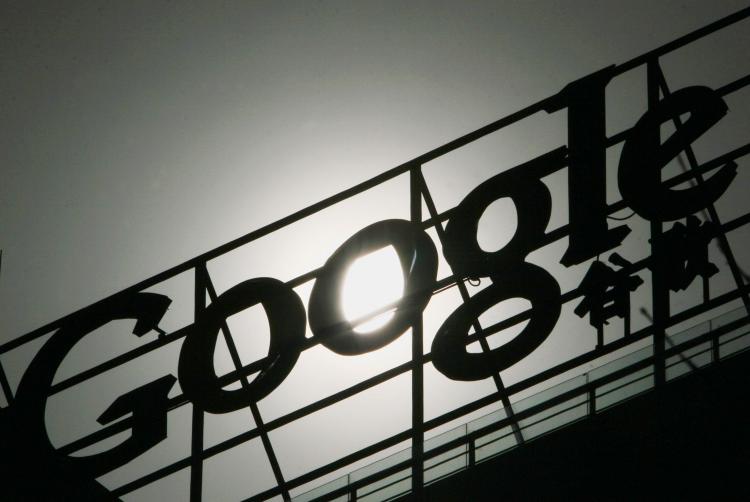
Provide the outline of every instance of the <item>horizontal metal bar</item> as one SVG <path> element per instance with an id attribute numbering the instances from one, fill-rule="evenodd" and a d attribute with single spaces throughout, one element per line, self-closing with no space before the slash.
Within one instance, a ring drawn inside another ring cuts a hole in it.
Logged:
<path id="1" fill-rule="evenodd" d="M 623 73 L 647 63 L 650 60 L 656 59 L 665 55 L 721 29 L 738 22 L 750 16 L 750 7 L 747 7 L 685 35 L 634 58 L 616 67 L 617 74 Z"/>
<path id="2" fill-rule="evenodd" d="M 721 87 L 717 89 L 717 92 L 722 95 L 726 95 L 737 91 L 749 85 L 750 85 L 750 74 L 749 74 Z"/>

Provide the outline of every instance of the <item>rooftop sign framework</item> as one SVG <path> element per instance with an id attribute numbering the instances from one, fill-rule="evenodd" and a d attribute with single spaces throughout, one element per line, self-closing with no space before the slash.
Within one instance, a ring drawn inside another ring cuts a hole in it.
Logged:
<path id="1" fill-rule="evenodd" d="M 260 437 L 278 486 L 249 496 L 251 501 L 290 495 L 292 490 L 406 440 L 412 443 L 412 489 L 418 494 L 423 486 L 425 433 L 493 402 L 500 402 L 512 420 L 511 394 L 646 338 L 653 340 L 655 386 L 665 383 L 666 330 L 677 323 L 738 299 L 750 314 L 750 289 L 727 235 L 749 223 L 750 213 L 720 215 L 715 206 L 739 174 L 737 161 L 750 153 L 750 143 L 699 164 L 690 145 L 732 112 L 724 98 L 750 84 L 748 75 L 717 88 L 698 85 L 670 90 L 658 58 L 750 15 L 746 9 L 623 64 L 611 66 L 568 84 L 557 94 L 466 135 L 361 184 L 188 261 L 0 347 L 1 355 L 48 334 L 53 334 L 34 357 L 14 394 L 0 365 L 0 384 L 10 405 L 2 411 L 5 468 L 14 471 L 13 481 L 25 490 L 84 490 L 108 498 L 107 491 L 94 479 L 143 455 L 169 435 L 169 413 L 192 403 L 191 455 L 111 491 L 112 496 L 122 496 L 180 470 L 189 469 L 191 500 L 200 500 L 204 461 Z M 293 223 L 399 176 L 409 177 L 410 216 L 406 218 L 376 221 L 345 240 L 321 267 L 286 282 L 270 277 L 239 278 L 236 285 L 217 295 L 207 263 Z M 285 477 L 268 433 L 410 371 L 412 383 L 412 428 L 294 479 Z M 568 144 L 486 179 L 467 194 L 457 206 L 439 212 L 423 173 L 423 165 L 534 114 L 567 112 Z M 263 420 L 257 403 L 273 393 L 292 372 L 301 353 L 318 345 L 343 356 L 355 356 L 380 349 L 411 330 L 411 361 L 267 423 Z M 47 397 L 81 384 L 127 362 L 182 339 L 177 375 L 166 374 L 114 399 L 99 418 L 101 430 L 61 448 L 52 446 L 45 427 Z M 404 283 L 404 298 L 360 320 L 347 320 L 340 306 L 341 285 L 349 265 L 361 255 L 392 245 L 400 262 Z M 552 334 L 565 303 L 575 302 L 575 313 L 589 322 L 597 342 L 595 350 L 552 367 L 508 388 L 500 373 L 533 353 Z M 158 336 L 137 348 L 55 384 L 54 375 L 74 346 L 112 320 L 136 320 L 133 334 L 140 337 L 157 331 Z M 428 421 L 424 418 L 424 365 L 429 363 L 453 381 L 493 380 L 496 393 Z M 624 73 L 645 66 L 649 109 L 626 131 L 607 137 L 605 95 L 607 84 Z M 268 356 L 243 366 L 226 319 L 258 303 L 264 307 L 271 330 Z M 158 326 L 172 299 L 151 290 L 171 278 L 191 270 L 194 275 L 194 323 L 165 334 Z M 485 252 L 477 242 L 478 222 L 489 205 L 501 198 L 512 199 L 518 216 L 517 230 L 508 244 L 494 252 Z M 567 237 L 567 248 L 559 262 L 566 267 L 586 268 L 579 286 L 564 292 L 551 272 L 526 260 L 529 254 Z M 204 415 L 229 413 L 249 408 L 257 426 L 209 448 L 204 445 Z M 445 316 L 428 353 L 423 353 L 423 312 L 433 297 L 455 285 L 464 302 Z M 650 256 L 636 261 L 618 252 L 631 231 L 626 221 L 610 221 L 610 214 L 627 207 L 650 225 Z M 569 223 L 548 232 L 552 203 L 550 190 L 541 178 L 567 168 Z M 630 331 L 630 293 L 650 285 L 653 323 L 641 330 Z M 479 316 L 499 302 L 516 298 L 526 299 L 532 308 L 490 326 L 481 326 Z M 687 288 L 696 281 L 702 281 L 704 301 L 683 312 L 670 312 L 670 294 Z M 622 200 L 607 203 L 607 148 L 621 144 L 616 180 Z M 229 348 L 235 371 L 217 377 L 213 353 L 220 333 Z M 357 324 L 387 310 L 395 313 L 388 323 L 364 337 L 354 331 Z M 732 291 L 711 297 L 710 279 L 726 266 L 735 284 Z M 109 449 L 88 456 L 76 452 L 127 430 L 129 438 Z M 662 181 L 662 168 L 684 151 L 690 166 L 681 174 Z M 522 322 L 528 322 L 515 337 L 493 349 L 486 338 Z M 41 470 L 55 479 L 74 478 L 73 486 L 33 486 L 33 473 Z M 604 332 L 610 318 L 624 319 L 622 336 L 606 342 Z M 471 296 L 464 281 L 488 278 L 492 284 Z M 727 264 L 711 262 L 707 245 L 717 241 Z M 438 279 L 438 247 L 451 269 L 451 276 Z M 294 288 L 315 281 L 306 306 Z M 675 132 L 663 138 L 660 127 L 670 121 Z M 469 352 L 466 346 L 478 341 L 482 352 Z M 20 462 L 14 452 L 24 451 L 30 463 Z M 518 425 L 514 425 L 515 440 L 525 441 Z M 168 396 L 179 379 L 181 394 Z M 438 246 L 426 230 L 433 229 L 439 240 Z M 226 385 L 238 382 L 241 388 L 227 391 Z"/>

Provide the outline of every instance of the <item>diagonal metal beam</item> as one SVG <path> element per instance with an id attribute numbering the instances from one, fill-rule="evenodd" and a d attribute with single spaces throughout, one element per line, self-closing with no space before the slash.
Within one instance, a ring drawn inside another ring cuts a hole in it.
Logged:
<path id="1" fill-rule="evenodd" d="M 415 500 L 419 501 L 423 500 L 424 494 L 424 401 L 423 348 L 423 316 L 421 311 L 412 324 L 412 463 L 412 492 Z M 412 223 L 421 224 L 422 218 L 421 166 L 415 166 L 410 172 L 410 216 Z"/>
<path id="2" fill-rule="evenodd" d="M 285 481 L 276 455 L 273 448 L 256 402 L 251 402 L 249 407 L 273 472 L 276 482 L 285 501 L 292 500 Z M 243 366 L 237 349 L 225 319 L 222 324 L 221 329 L 233 363 L 235 370 L 240 370 Z M 212 303 L 216 301 L 217 295 L 213 284 L 206 268 L 204 266 L 204 270 L 206 281 L 206 286 Z M 249 389 L 249 382 L 247 376 L 243 375 L 240 380 L 243 389 Z"/>
<path id="3" fill-rule="evenodd" d="M 719 231 L 716 237 L 719 242 L 721 251 L 724 255 L 726 259 L 737 288 L 742 288 L 746 282 L 743 279 L 743 274 L 739 267 L 722 225 L 714 203 L 710 203 L 705 209 L 709 216 L 709 220 L 715 224 Z M 690 179 L 698 186 L 704 186 L 705 180 L 699 169 L 699 165 L 693 149 L 691 145 L 687 145 L 684 151 L 694 178 Z M 657 63 L 654 67 L 655 77 L 664 96 L 668 97 L 671 93 L 662 70 Z M 741 296 L 744 306 L 750 315 L 750 295 L 745 293 Z M 676 128 L 680 128 L 683 123 L 678 114 L 673 117 L 673 122 Z M 744 80 L 750 81 L 746 78 Z"/>
<path id="4" fill-rule="evenodd" d="M 501 399 L 502 404 L 511 420 L 511 426 L 516 440 L 520 445 L 525 441 L 517 421 L 513 420 L 514 412 L 506 390 L 505 386 L 499 373 L 493 373 L 492 378 Z M 441 244 L 445 245 L 445 232 L 442 222 L 437 221 L 438 212 L 435 205 L 424 178 L 421 172 L 419 172 L 419 181 L 421 185 L 422 195 L 432 218 L 436 220 L 435 229 L 438 235 Z M 475 319 L 472 324 L 483 352 L 487 354 L 491 350 L 479 320 Z M 467 289 L 463 281 L 460 277 L 456 277 L 456 282 L 463 302 L 467 303 L 471 300 Z"/>

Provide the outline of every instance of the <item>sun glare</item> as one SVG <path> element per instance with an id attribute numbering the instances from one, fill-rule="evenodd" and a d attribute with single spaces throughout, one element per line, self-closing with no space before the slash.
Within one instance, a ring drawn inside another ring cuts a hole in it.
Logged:
<path id="1" fill-rule="evenodd" d="M 347 320 L 352 321 L 366 315 L 400 299 L 403 295 L 404 283 L 402 272 L 398 256 L 393 246 L 388 246 L 363 256 L 354 261 L 347 272 L 342 289 L 342 309 Z M 371 332 L 385 325 L 393 316 L 394 312 L 385 312 L 356 326 L 354 330 L 359 333 L 366 333 Z"/>

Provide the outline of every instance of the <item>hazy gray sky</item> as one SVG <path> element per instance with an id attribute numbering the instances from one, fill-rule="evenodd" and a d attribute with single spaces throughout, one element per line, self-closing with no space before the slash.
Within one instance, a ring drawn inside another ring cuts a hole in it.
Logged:
<path id="1" fill-rule="evenodd" d="M 0 247 L 4 250 L 0 294 L 0 343 L 9 340 L 370 177 L 558 91 L 567 83 L 610 64 L 620 63 L 744 7 L 747 1 L 453 1 L 57 2 L 4 1 L 0 11 Z M 293 235 L 214 265 L 219 292 L 250 277 L 266 275 L 285 280 L 321 265 L 333 249 L 360 227 L 380 219 L 409 215 L 404 187 L 394 187 L 292 230 Z M 498 141 L 446 157 L 425 171 L 438 204 L 446 210 L 487 177 L 565 143 L 564 114 L 531 118 Z M 672 88 L 696 84 L 717 86 L 747 74 L 748 25 L 747 21 L 664 63 Z M 630 126 L 642 112 L 643 74 L 633 74 L 611 84 L 609 134 Z M 287 386 L 321 378 L 314 396 L 355 381 L 365 362 L 325 356 L 330 376 L 294 369 Z M 750 111 L 746 93 L 728 101 L 734 123 L 712 143 L 704 145 L 704 160 L 748 141 Z M 293 478 L 319 459 L 292 459 L 313 423 L 276 440 L 283 468 Z M 175 287 L 172 328 L 179 327 L 192 308 L 189 280 Z M 15 387 L 35 349 L 1 358 Z M 377 360 L 364 375 L 395 365 L 399 347 L 362 357 Z M 263 412 L 276 417 L 295 407 L 281 390 Z M 207 483 L 207 501 L 251 494 Z M 103 341 L 70 355 L 80 364 L 109 350 Z M 408 406 L 386 426 L 396 431 L 409 424 Z M 486 391 L 444 382 L 455 394 L 480 395 Z M 245 457 L 236 452 L 240 465 L 264 460 L 258 448 Z M 348 432 L 347 428 L 331 459 L 349 451 Z M 567 207 L 555 208 L 553 224 L 565 223 Z M 444 311 L 426 322 L 433 334 L 444 318 Z M 137 379 L 116 384 L 123 392 L 143 383 Z M 252 485 L 268 489 L 270 470 Z M 250 427 L 240 420 L 225 426 L 237 432 Z M 552 196 L 565 198 L 564 175 Z M 393 389 L 409 389 L 408 374 Z M 163 356 L 176 368 L 177 351 Z M 440 407 L 426 402 L 428 419 Z M 748 178 L 739 176 L 734 185 L 747 187 Z M 111 391 L 101 399 L 105 407 L 116 394 Z M 173 369 L 156 366 L 153 377 Z M 207 466 L 224 473 L 227 463 Z M 395 345 L 410 343 L 404 335 Z"/>

